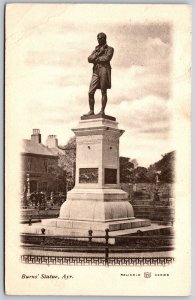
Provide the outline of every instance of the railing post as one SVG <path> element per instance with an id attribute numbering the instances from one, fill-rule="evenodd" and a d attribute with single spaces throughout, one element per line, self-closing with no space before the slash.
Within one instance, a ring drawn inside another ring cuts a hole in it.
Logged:
<path id="1" fill-rule="evenodd" d="M 32 216 L 29 216 L 28 225 L 31 226 L 32 224 Z"/>
<path id="2" fill-rule="evenodd" d="M 46 239 L 45 234 L 45 228 L 41 228 L 41 233 L 43 236 L 42 235 L 42 240 L 40 245 L 43 246 L 45 245 L 45 237 Z"/>
<path id="3" fill-rule="evenodd" d="M 92 239 L 92 235 L 93 231 L 91 230 L 88 231 L 89 237 L 89 242 L 91 245 Z"/>
<path id="4" fill-rule="evenodd" d="M 105 235 L 106 246 L 105 247 L 105 263 L 107 267 L 109 264 L 109 243 L 108 245 L 109 237 L 109 229 L 107 229 L 109 228 L 105 229 L 106 234 Z"/>

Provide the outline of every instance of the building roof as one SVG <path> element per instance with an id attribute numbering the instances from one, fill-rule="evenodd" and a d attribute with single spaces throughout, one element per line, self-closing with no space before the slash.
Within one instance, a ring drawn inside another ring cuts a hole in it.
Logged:
<path id="1" fill-rule="evenodd" d="M 49 150 L 54 154 L 52 155 L 56 155 L 56 156 L 60 154 L 63 155 L 65 154 L 65 151 L 62 149 L 58 147 L 54 147 L 56 148 L 49 148 Z"/>
<path id="2" fill-rule="evenodd" d="M 55 149 L 56 148 L 50 149 L 46 146 L 40 143 L 38 143 L 34 141 L 26 139 L 23 139 L 22 142 L 22 153 L 35 154 L 39 155 L 52 156 L 56 156 L 58 155 L 57 151 L 54 151 Z"/>

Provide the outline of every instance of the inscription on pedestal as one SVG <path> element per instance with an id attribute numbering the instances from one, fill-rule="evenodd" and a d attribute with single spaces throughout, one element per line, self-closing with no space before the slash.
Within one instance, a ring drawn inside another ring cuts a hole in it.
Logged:
<path id="1" fill-rule="evenodd" d="M 105 168 L 105 184 L 116 184 L 117 182 L 117 169 Z"/>
<path id="2" fill-rule="evenodd" d="M 79 183 L 98 183 L 98 168 L 80 168 L 79 171 Z"/>

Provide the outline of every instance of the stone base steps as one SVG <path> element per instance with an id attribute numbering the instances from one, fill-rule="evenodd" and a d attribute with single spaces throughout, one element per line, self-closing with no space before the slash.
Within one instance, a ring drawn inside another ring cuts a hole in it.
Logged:
<path id="1" fill-rule="evenodd" d="M 164 220 L 173 221 L 175 217 L 175 209 L 172 207 L 159 206 L 147 205 L 133 205 L 134 210 L 134 214 L 136 218 L 148 218 L 152 220 L 157 220 L 161 221 Z"/>
<path id="2" fill-rule="evenodd" d="M 67 220 L 66 220 L 58 218 L 59 219 L 54 219 L 50 220 L 50 219 L 46 220 L 42 220 L 42 224 L 48 226 L 54 226 L 59 228 L 78 229 L 82 229 L 100 231 L 104 231 L 108 228 L 110 232 L 113 231 L 122 230 L 126 229 L 142 227 L 151 225 L 150 224 L 150 220 L 144 219 L 138 219 L 134 218 L 127 220 L 119 220 L 106 222 L 100 221 L 102 222 L 88 221 Z"/>
<path id="3" fill-rule="evenodd" d="M 36 235 L 40 237 L 43 236 L 47 237 L 58 236 L 62 238 L 69 239 L 84 241 L 89 241 L 89 236 L 87 230 L 76 229 L 72 230 L 72 229 L 57 228 L 51 227 L 45 228 L 46 230 L 44 235 L 41 234 L 41 230 L 42 226 L 34 224 L 31 226 L 23 225 L 21 228 L 21 232 L 25 234 L 29 234 L 29 236 Z M 167 235 L 173 233 L 173 227 L 169 225 L 165 225 L 154 223 L 150 224 L 152 225 L 135 228 L 120 230 L 109 232 L 109 244 L 113 244 L 120 243 L 120 237 L 131 236 L 136 235 L 136 236 L 141 234 L 140 238 L 144 235 L 151 236 L 163 234 Z M 97 236 L 92 239 L 93 242 L 105 244 L 106 242 L 105 235 L 105 231 L 94 231 L 92 236 Z"/>

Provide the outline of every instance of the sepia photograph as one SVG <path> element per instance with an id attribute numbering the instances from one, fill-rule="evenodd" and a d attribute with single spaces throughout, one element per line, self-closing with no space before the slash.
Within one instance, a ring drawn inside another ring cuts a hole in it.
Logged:
<path id="1" fill-rule="evenodd" d="M 191 180 L 190 176 L 191 72 L 191 5 L 95 4 L 64 4 L 22 3 L 6 5 L 5 18 L 5 285 L 7 295 L 47 295 L 168 296 L 186 296 L 190 294 L 190 251 Z"/>

